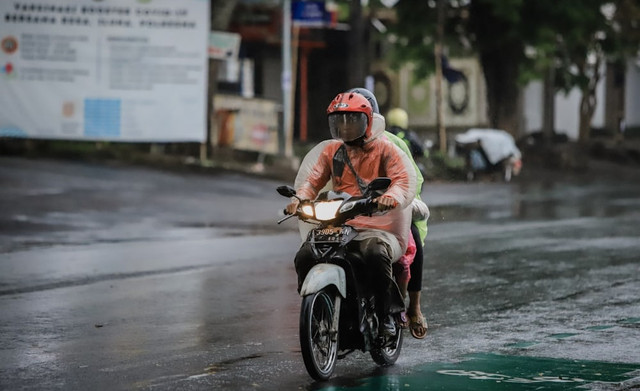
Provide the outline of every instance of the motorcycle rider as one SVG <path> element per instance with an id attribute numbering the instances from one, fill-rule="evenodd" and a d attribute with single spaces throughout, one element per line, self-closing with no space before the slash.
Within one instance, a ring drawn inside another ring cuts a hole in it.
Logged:
<path id="1" fill-rule="evenodd" d="M 398 280 L 398 284 L 403 297 L 409 295 L 409 304 L 403 322 L 415 338 L 422 339 L 426 336 L 427 328 L 427 322 L 421 310 L 421 299 L 423 264 L 423 248 L 427 234 L 427 222 L 430 213 L 428 208 L 421 198 L 422 186 L 424 179 L 412 155 L 407 142 L 389 131 L 385 131 L 385 119 L 379 112 L 379 107 L 375 95 L 365 88 L 356 88 L 349 89 L 347 92 L 355 92 L 364 96 L 372 106 L 373 112 L 373 120 L 372 133 L 376 134 L 381 133 L 401 149 L 408 156 L 412 158 L 411 162 L 416 173 L 416 195 L 411 205 L 412 209 L 411 234 L 407 249 L 399 261 L 394 263 L 394 273 Z M 321 150 L 333 140 L 325 140 L 314 147 L 304 158 L 294 184 L 297 189 L 313 167 L 312 161 L 316 159 Z M 299 225 L 301 238 L 304 240 L 312 226 L 300 220 Z M 393 120 L 396 125 L 404 119 L 405 127 L 408 122 L 408 117 L 403 110 L 399 118 L 395 115 Z M 328 183 L 321 191 L 330 190 L 332 183 Z"/>
<path id="2" fill-rule="evenodd" d="M 303 200 L 314 199 L 327 182 L 331 181 L 334 191 L 342 191 L 354 195 L 361 194 L 366 184 L 378 177 L 385 176 L 391 179 L 391 184 L 384 194 L 374 199 L 380 211 L 390 211 L 383 215 L 359 216 L 348 223 L 360 231 L 351 250 L 360 253 L 369 270 L 376 301 L 376 309 L 380 324 L 380 333 L 393 336 L 397 332 L 392 316 L 404 310 L 404 302 L 392 275 L 392 264 L 405 252 L 410 232 L 411 208 L 407 208 L 415 195 L 416 177 L 408 157 L 397 147 L 381 135 L 384 128 L 372 132 L 374 119 L 372 106 L 365 97 L 357 93 L 346 92 L 337 95 L 330 104 L 327 110 L 329 126 L 333 140 L 324 141 L 322 147 L 315 149 L 314 156 L 306 156 L 306 164 L 299 169 L 308 174 L 296 184 L 296 194 Z M 303 243 L 294 260 L 298 281 L 299 291 L 307 274 L 316 262 L 309 244 Z M 300 202 L 294 198 L 286 209 L 289 214 L 295 213 Z"/>

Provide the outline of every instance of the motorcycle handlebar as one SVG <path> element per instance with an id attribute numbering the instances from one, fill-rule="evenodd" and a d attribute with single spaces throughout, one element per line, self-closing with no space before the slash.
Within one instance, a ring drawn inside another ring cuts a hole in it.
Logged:
<path id="1" fill-rule="evenodd" d="M 373 201 L 374 197 L 369 197 L 356 201 L 360 204 L 353 209 L 358 212 L 352 216 L 346 218 L 349 219 L 362 214 L 367 215 L 371 215 L 372 213 L 379 212 L 379 204 L 380 203 Z M 294 214 L 288 214 L 287 208 L 283 209 L 283 213 L 285 216 L 277 222 L 279 224 L 293 217 L 299 216 L 303 216 L 299 207 Z"/>

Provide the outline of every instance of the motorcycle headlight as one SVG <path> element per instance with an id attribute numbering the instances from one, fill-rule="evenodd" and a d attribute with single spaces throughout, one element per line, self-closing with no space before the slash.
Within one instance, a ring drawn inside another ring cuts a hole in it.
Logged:
<path id="1" fill-rule="evenodd" d="M 337 201 L 320 202 L 315 204 L 315 216 L 317 220 L 324 221 L 334 219 L 339 208 L 342 203 L 342 200 L 335 200 Z"/>
<path id="2" fill-rule="evenodd" d="M 313 206 L 309 204 L 306 204 L 301 207 L 301 212 L 307 216 L 312 217 L 314 216 L 314 210 Z"/>

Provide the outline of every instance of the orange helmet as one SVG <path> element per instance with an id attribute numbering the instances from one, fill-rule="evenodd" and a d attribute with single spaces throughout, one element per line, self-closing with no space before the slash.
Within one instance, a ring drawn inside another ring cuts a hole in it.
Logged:
<path id="1" fill-rule="evenodd" d="M 372 118 L 373 112 L 371 104 L 363 95 L 353 92 L 345 92 L 337 95 L 332 101 L 327 109 L 329 126 L 331 134 L 334 139 L 339 139 L 345 142 L 350 142 L 362 137 L 368 138 L 371 136 Z"/>

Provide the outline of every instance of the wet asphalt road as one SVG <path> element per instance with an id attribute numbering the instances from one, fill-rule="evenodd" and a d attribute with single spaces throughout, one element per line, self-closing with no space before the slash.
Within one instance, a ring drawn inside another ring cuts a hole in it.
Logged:
<path id="1" fill-rule="evenodd" d="M 326 383 L 313 383 L 305 372 L 299 352 L 297 328 L 299 303 L 291 261 L 299 241 L 294 223 L 274 224 L 286 200 L 275 193 L 278 182 L 229 173 L 210 175 L 162 172 L 151 169 L 0 157 L 0 389 L 161 389 L 289 390 L 308 389 L 408 390 L 413 389 L 573 389 L 579 385 L 597 389 L 631 389 L 640 386 L 640 169 L 592 166 L 590 172 L 564 175 L 529 170 L 513 184 L 491 183 L 427 184 L 423 196 L 432 209 L 424 272 L 423 308 L 430 325 L 429 336 L 423 341 L 406 338 L 402 356 L 395 366 L 381 371 L 366 354 L 356 353 L 338 362 L 335 378 Z"/>

